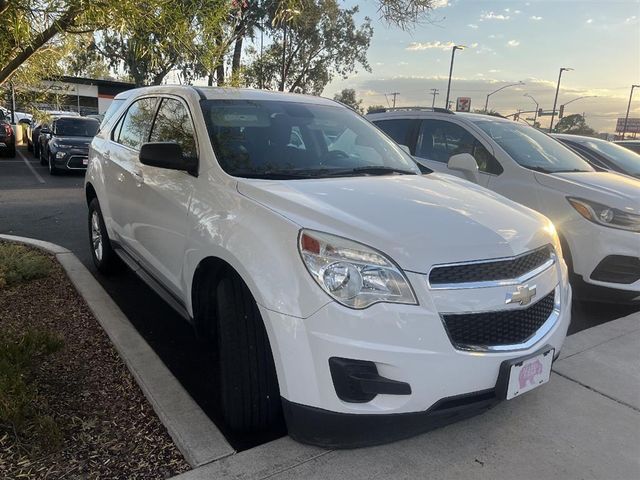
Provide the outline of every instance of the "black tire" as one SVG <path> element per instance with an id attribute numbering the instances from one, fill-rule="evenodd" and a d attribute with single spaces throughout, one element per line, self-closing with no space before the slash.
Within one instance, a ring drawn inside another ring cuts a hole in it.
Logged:
<path id="1" fill-rule="evenodd" d="M 60 169 L 56 168 L 55 162 L 51 154 L 45 156 L 48 158 L 48 162 L 47 162 L 50 175 L 55 176 L 60 174 Z"/>
<path id="2" fill-rule="evenodd" d="M 265 327 L 256 303 L 247 286 L 237 274 L 232 274 L 219 281 L 216 290 L 216 304 L 218 369 L 220 399 L 223 417 L 229 428 L 237 432 L 247 432 L 270 431 L 283 428 L 282 407 L 273 357 Z"/>
<path id="3" fill-rule="evenodd" d="M 91 256 L 96 267 L 101 273 L 110 274 L 120 271 L 123 265 L 120 259 L 113 249 L 110 242 L 99 204 L 97 198 L 94 198 L 89 205 L 88 225 Z M 100 234 L 101 248 L 101 253 L 99 256 L 96 248 L 93 228 L 94 214 L 97 216 L 97 228 Z"/>
<path id="4" fill-rule="evenodd" d="M 40 165 L 43 166 L 48 166 L 48 162 L 46 158 L 45 158 L 41 155 L 37 156 L 39 157 Z M 34 156 L 36 156 L 35 153 Z"/>
<path id="5" fill-rule="evenodd" d="M 15 158 L 16 154 L 16 148 L 15 144 L 11 146 L 10 146 L 8 150 L 7 154 L 9 158 Z"/>
<path id="6" fill-rule="evenodd" d="M 32 152 L 33 150 L 33 144 L 31 142 L 27 141 L 27 150 L 28 152 Z"/>

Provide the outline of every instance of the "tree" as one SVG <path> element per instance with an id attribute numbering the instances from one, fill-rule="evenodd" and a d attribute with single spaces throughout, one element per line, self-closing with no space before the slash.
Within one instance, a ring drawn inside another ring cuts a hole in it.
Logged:
<path id="1" fill-rule="evenodd" d="M 377 111 L 383 110 L 387 107 L 385 107 L 382 105 L 370 105 L 369 107 L 368 105 L 366 112 L 367 114 L 370 113 Z"/>
<path id="2" fill-rule="evenodd" d="M 65 40 L 60 38 L 66 34 L 91 32 L 109 25 L 115 29 L 121 28 L 127 20 L 144 14 L 146 5 L 141 4 L 136 0 L 106 0 L 102 1 L 82 0 L 11 0 L 8 9 L 2 13 L 2 27 L 0 31 L 0 86 L 9 79 L 21 67 L 38 53 L 43 54 L 49 53 L 57 47 L 55 40 L 61 43 Z M 170 0 L 147 0 L 152 3 Z"/>
<path id="3" fill-rule="evenodd" d="M 371 71 L 366 55 L 373 32 L 370 19 L 366 16 L 361 26 L 357 27 L 354 16 L 360 11 L 357 6 L 347 9 L 341 9 L 337 0 L 301 0 L 303 14 L 299 14 L 284 23 L 275 25 L 271 33 L 273 41 L 261 57 L 254 47 L 249 50 L 253 61 L 246 69 L 246 84 L 253 86 L 276 90 L 283 80 L 281 71 L 284 57 L 284 82 L 285 90 L 293 92 L 310 93 L 319 95 L 327 84 L 336 76 L 343 78 L 357 70 L 358 64 L 367 71 Z M 286 41 L 286 49 L 283 49 L 283 39 L 285 26 L 287 30 Z"/>
<path id="4" fill-rule="evenodd" d="M 334 96 L 334 100 L 338 101 L 352 108 L 363 115 L 364 111 L 362 105 L 362 100 L 356 98 L 356 93 L 354 89 L 344 89 Z"/>
<path id="5" fill-rule="evenodd" d="M 579 114 L 574 114 L 562 118 L 557 124 L 553 130 L 557 133 L 563 133 L 592 136 L 597 132 L 587 125 L 583 116 Z"/>

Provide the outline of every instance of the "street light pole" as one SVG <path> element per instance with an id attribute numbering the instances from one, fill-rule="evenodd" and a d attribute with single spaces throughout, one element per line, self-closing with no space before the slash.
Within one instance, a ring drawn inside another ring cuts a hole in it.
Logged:
<path id="1" fill-rule="evenodd" d="M 455 51 L 458 50 L 462 50 L 466 47 L 462 45 L 454 45 L 452 49 L 450 68 L 449 74 L 447 91 L 445 104 L 445 108 L 448 108 L 449 103 L 450 91 L 451 82 L 452 78 L 452 74 L 454 61 Z"/>
<path id="2" fill-rule="evenodd" d="M 527 93 L 526 93 L 522 96 L 525 96 L 531 98 L 536 105 L 536 109 L 534 115 L 534 125 L 536 124 L 538 113 L 539 108 L 539 104 L 534 97 Z"/>
<path id="3" fill-rule="evenodd" d="M 633 92 L 635 88 L 640 88 L 640 85 L 632 85 L 629 100 L 625 118 L 623 130 L 622 135 L 622 140 L 624 140 L 626 134 L 628 118 L 629 116 L 630 107 L 632 100 Z"/>
<path id="4" fill-rule="evenodd" d="M 562 75 L 563 71 L 570 71 L 574 69 L 572 68 L 567 68 L 564 67 L 560 68 L 556 91 L 554 101 L 552 112 L 551 120 L 550 122 L 549 133 L 553 132 L 552 131 L 556 108 L 560 85 Z"/>
<path id="5" fill-rule="evenodd" d="M 487 95 L 485 104 L 484 113 L 488 112 L 488 107 L 489 97 L 494 94 L 506 88 L 508 88 L 514 86 L 525 85 L 525 83 L 521 81 L 519 81 L 519 82 L 507 85 L 504 86 L 492 92 Z"/>

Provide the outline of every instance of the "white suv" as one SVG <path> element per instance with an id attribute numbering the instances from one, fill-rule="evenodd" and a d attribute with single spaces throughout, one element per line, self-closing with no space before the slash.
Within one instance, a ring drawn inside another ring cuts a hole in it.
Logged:
<path id="1" fill-rule="evenodd" d="M 412 158 L 370 123 L 341 104 L 316 97 L 249 90 L 182 87 L 149 87 L 130 92 L 92 142 L 86 184 L 92 256 L 99 270 L 110 273 L 123 260 L 190 322 L 217 352 L 215 365 L 202 365 L 203 381 L 217 382 L 224 418 L 231 429 L 249 431 L 272 428 L 285 419 L 290 435 L 300 441 L 327 446 L 352 446 L 376 444 L 406 436 L 483 411 L 500 400 L 512 398 L 548 380 L 552 360 L 560 351 L 570 320 L 571 290 L 554 225 L 542 215 L 454 177 L 421 174 Z"/>
<path id="2" fill-rule="evenodd" d="M 640 301 L 640 181 L 613 173 L 597 172 L 582 158 L 553 138 L 531 127 L 505 119 L 486 115 L 455 113 L 441 109 L 412 108 L 396 108 L 366 116 L 399 143 L 405 145 L 420 163 L 437 172 L 448 173 L 474 182 L 542 213 L 553 221 L 561 238 L 565 258 L 573 274 L 572 281 L 576 298 L 605 301 Z"/>

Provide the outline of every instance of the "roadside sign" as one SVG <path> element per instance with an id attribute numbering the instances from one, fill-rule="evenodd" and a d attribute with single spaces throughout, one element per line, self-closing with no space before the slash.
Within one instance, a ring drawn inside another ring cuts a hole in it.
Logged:
<path id="1" fill-rule="evenodd" d="M 471 101 L 471 97 L 457 97 L 456 111 L 461 112 L 470 112 Z"/>
<path id="2" fill-rule="evenodd" d="M 640 118 L 628 118 L 627 122 L 626 133 L 640 133 Z M 616 132 L 622 132 L 624 129 L 625 118 L 618 118 L 616 126 Z"/>

